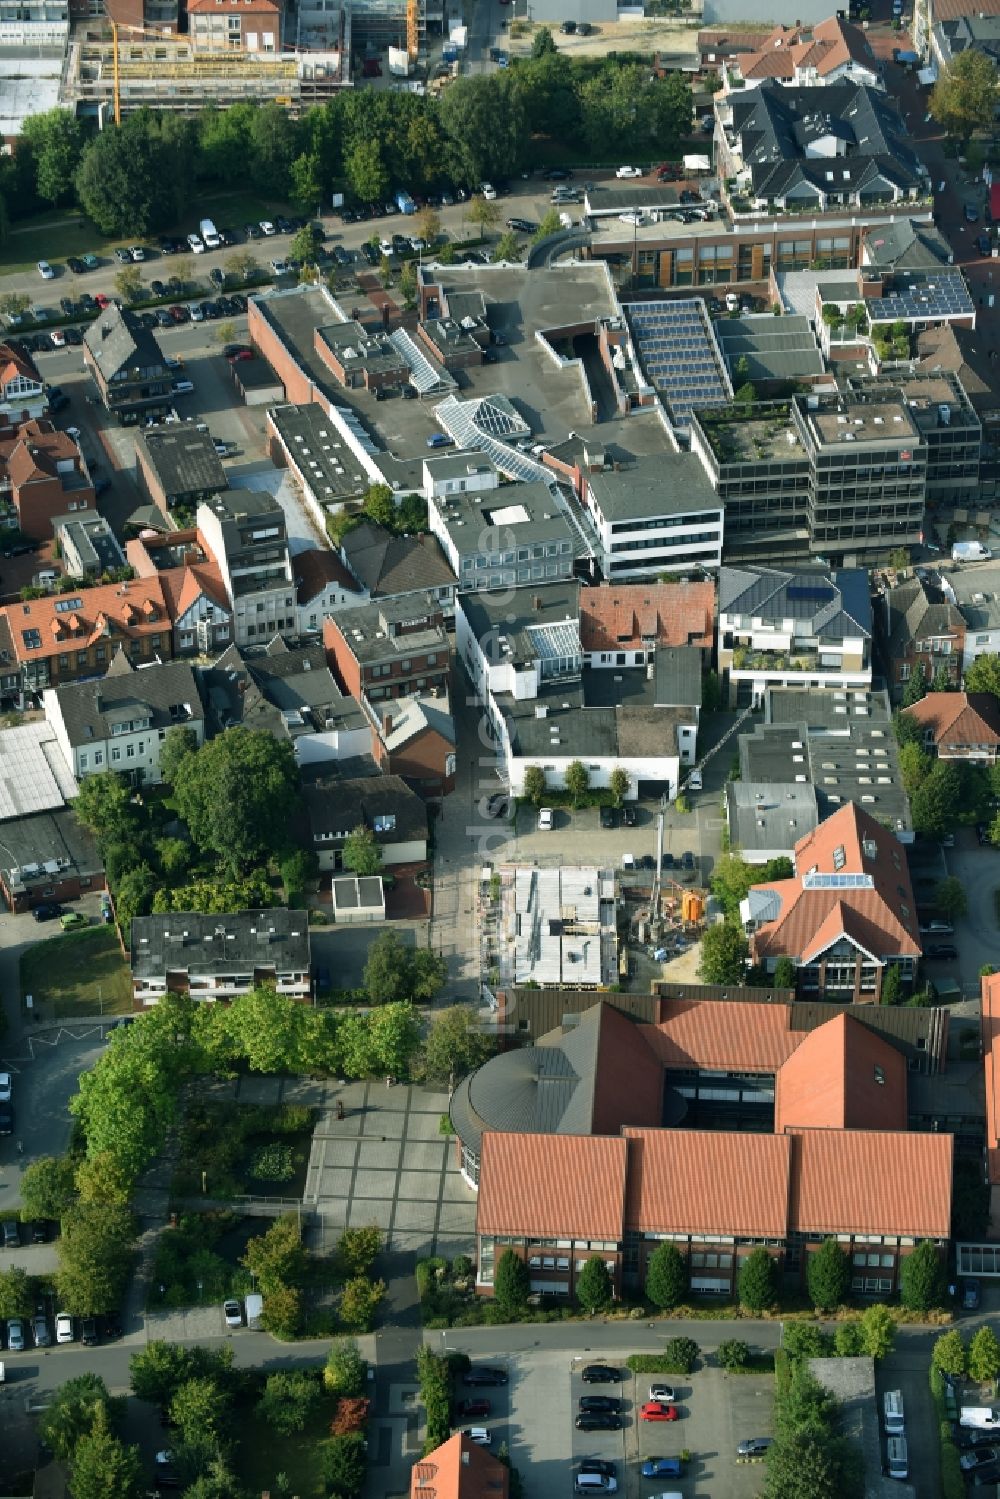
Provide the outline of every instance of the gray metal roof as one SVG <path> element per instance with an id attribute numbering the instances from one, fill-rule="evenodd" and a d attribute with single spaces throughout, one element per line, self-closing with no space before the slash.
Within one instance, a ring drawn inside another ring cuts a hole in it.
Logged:
<path id="1" fill-rule="evenodd" d="M 341 541 L 341 555 L 346 565 L 374 600 L 424 589 L 455 586 L 456 580 L 436 538 L 428 535 L 412 536 L 395 536 L 374 523 L 366 521 L 348 533 Z"/>
<path id="2" fill-rule="evenodd" d="M 168 500 L 189 495 L 199 496 L 224 490 L 228 487 L 228 477 L 216 452 L 210 432 L 200 432 L 193 424 L 182 423 L 138 430 L 135 437 L 137 449 L 155 475 Z"/>
<path id="3" fill-rule="evenodd" d="M 796 379 L 824 373 L 824 363 L 809 318 L 793 314 L 777 318 L 772 315 L 755 315 L 733 319 L 720 318 L 715 325 L 715 332 L 734 384 L 738 386 L 743 380 L 778 379 Z M 740 366 L 744 359 L 746 363 L 745 374 Z"/>
<path id="4" fill-rule="evenodd" d="M 0 821 L 4 822 L 46 810 L 61 808 L 78 794 L 78 787 L 51 725 L 45 721 L 33 721 L 0 731 Z"/>
<path id="5" fill-rule="evenodd" d="M 119 371 L 164 370 L 163 354 L 153 333 L 143 327 L 136 314 L 111 304 L 102 310 L 84 334 L 84 342 L 105 381 L 110 381 Z"/>
<path id="6" fill-rule="evenodd" d="M 815 635 L 831 638 L 854 634 L 870 639 L 872 631 L 872 614 L 866 573 L 861 569 L 827 571 L 817 568 L 804 568 L 791 573 L 767 568 L 722 566 L 719 577 L 719 612 L 777 623 L 789 619 L 807 622 Z"/>
<path id="7" fill-rule="evenodd" d="M 111 721 L 120 722 L 122 709 L 128 709 L 133 722 L 147 715 L 152 732 L 186 726 L 205 717 L 192 666 L 184 661 L 162 662 L 137 670 L 130 667 L 120 651 L 113 670 L 100 679 L 62 685 L 54 689 L 70 743 L 75 747 L 84 748 L 89 743 L 111 737 Z"/>
<path id="8" fill-rule="evenodd" d="M 754 782 L 741 780 L 726 782 L 726 802 L 730 845 L 745 855 L 793 849 L 796 843 L 818 825 L 819 814 L 815 789 L 811 784 Z"/>
<path id="9" fill-rule="evenodd" d="M 594 470 L 587 473 L 586 478 L 601 514 L 610 521 L 723 510 L 724 502 L 716 493 L 699 459 L 694 454 L 665 451 L 653 457 L 637 459 L 634 464 L 619 470 Z"/>
<path id="10" fill-rule="evenodd" d="M 133 918 L 131 928 L 131 965 L 134 978 L 153 978 L 175 971 L 212 975 L 274 969 L 279 972 L 310 973 L 310 943 L 306 912 L 275 908 L 217 915 L 194 912 L 174 912 Z"/>
<path id="11" fill-rule="evenodd" d="M 315 403 L 307 405 L 288 405 L 269 408 L 268 416 L 291 459 L 300 470 L 321 505 L 342 496 L 354 496 L 366 492 L 370 482 L 367 472 L 321 406 Z"/>

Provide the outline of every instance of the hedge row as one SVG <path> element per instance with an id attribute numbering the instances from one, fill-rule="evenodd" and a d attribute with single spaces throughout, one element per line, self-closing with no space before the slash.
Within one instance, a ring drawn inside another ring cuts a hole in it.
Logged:
<path id="1" fill-rule="evenodd" d="M 940 1369 L 931 1364 L 929 1376 L 930 1387 L 939 1423 L 941 1492 L 942 1499 L 964 1499 L 965 1491 L 964 1476 L 961 1469 L 959 1453 L 953 1437 L 951 1423 L 947 1416 L 947 1409 L 944 1396 L 944 1378 Z"/>

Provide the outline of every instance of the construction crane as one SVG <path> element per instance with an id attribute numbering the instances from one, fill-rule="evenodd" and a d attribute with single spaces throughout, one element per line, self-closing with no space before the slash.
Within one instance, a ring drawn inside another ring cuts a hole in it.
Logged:
<path id="1" fill-rule="evenodd" d="M 407 0 L 406 18 L 407 24 L 407 51 L 409 59 L 413 64 L 417 61 L 419 53 L 419 6 L 420 0 Z"/>

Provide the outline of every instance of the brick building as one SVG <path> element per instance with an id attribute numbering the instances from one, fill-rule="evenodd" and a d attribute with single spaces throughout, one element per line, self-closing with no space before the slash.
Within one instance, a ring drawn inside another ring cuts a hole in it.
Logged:
<path id="1" fill-rule="evenodd" d="M 409 595 L 403 604 L 388 600 L 345 609 L 323 621 L 323 639 L 330 664 L 345 691 L 359 700 L 366 699 L 376 707 L 384 700 L 448 690 L 450 669 L 450 642 L 445 628 L 443 612 L 433 595 Z"/>
<path id="2" fill-rule="evenodd" d="M 77 441 L 66 432 L 59 431 L 46 419 L 32 419 L 0 435 L 0 495 L 14 510 L 20 530 L 39 541 L 53 538 L 53 520 L 70 512 L 93 511 L 95 496 L 93 481 Z"/>
<path id="3" fill-rule="evenodd" d="M 10 638 L 10 653 L 24 693 L 35 693 L 46 687 L 105 673 L 119 647 L 133 665 L 172 658 L 172 633 L 162 588 L 155 578 L 89 588 L 76 595 L 70 593 L 12 604 L 0 612 Z"/>

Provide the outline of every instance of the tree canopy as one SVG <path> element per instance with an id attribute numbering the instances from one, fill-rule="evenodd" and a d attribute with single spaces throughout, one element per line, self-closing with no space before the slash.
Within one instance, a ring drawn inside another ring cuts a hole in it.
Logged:
<path id="1" fill-rule="evenodd" d="M 735 922 L 727 921 L 708 927 L 702 936 L 699 974 L 706 984 L 741 984 L 747 981 L 747 962 L 749 955 L 749 944 L 741 929 Z"/>
<path id="2" fill-rule="evenodd" d="M 975 130 L 992 128 L 997 99 L 997 68 L 991 57 L 976 48 L 970 47 L 960 53 L 940 74 L 931 94 L 930 111 L 935 120 L 951 133 L 967 140 Z"/>
<path id="3" fill-rule="evenodd" d="M 196 752 L 181 756 L 174 765 L 173 798 L 196 843 L 234 874 L 284 847 L 288 840 L 288 824 L 299 803 L 298 774 L 291 742 L 277 740 L 270 733 L 236 726 L 207 742 Z"/>

